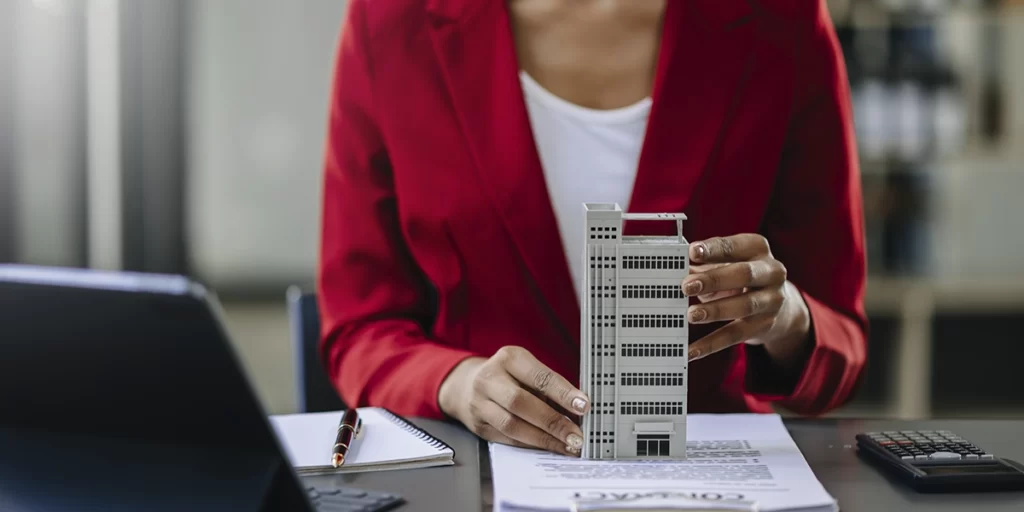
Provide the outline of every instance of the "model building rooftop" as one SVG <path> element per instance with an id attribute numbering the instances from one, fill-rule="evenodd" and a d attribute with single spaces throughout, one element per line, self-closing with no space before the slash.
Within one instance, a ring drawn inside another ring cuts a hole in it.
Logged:
<path id="1" fill-rule="evenodd" d="M 657 245 L 686 244 L 687 242 L 683 236 L 683 222 L 688 219 L 684 213 L 625 213 L 617 203 L 583 203 L 584 208 L 592 240 L 600 240 L 623 245 Z M 619 236 L 624 221 L 670 221 L 676 224 L 677 236 Z"/>

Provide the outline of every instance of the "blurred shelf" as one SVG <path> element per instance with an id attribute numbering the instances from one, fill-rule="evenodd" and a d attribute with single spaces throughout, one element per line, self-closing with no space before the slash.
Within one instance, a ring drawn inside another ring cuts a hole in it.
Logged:
<path id="1" fill-rule="evenodd" d="M 1024 415 L 1024 401 L 1012 392 L 1020 387 L 1020 376 L 1006 365 L 1019 357 L 1014 340 L 1024 328 L 1024 274 L 1000 277 L 971 278 L 960 276 L 945 278 L 889 277 L 869 277 L 865 306 L 873 325 L 867 375 L 873 381 L 864 389 L 863 404 L 853 404 L 839 413 L 846 415 L 877 415 L 910 419 L 957 416 L 1016 417 Z M 985 342 L 984 348 L 965 346 Z M 985 400 L 973 399 L 971 393 L 983 396 Z M 987 361 L 992 369 L 983 369 Z"/>
<path id="2" fill-rule="evenodd" d="M 901 314 L 907 307 L 906 300 L 927 296 L 934 310 L 940 312 L 983 312 L 997 310 L 1024 310 L 1024 275 L 999 278 L 979 278 L 975 279 L 959 278 L 869 277 L 865 301 L 865 308 L 872 313 L 886 313 Z"/>

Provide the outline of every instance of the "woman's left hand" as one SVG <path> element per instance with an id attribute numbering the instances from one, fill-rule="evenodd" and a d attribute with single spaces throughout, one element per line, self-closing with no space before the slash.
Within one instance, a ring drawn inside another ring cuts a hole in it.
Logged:
<path id="1" fill-rule="evenodd" d="M 699 324 L 726 321 L 730 323 L 690 345 L 689 356 L 691 362 L 740 343 L 762 345 L 774 362 L 786 370 L 795 370 L 802 367 L 809 342 L 810 315 L 806 304 L 796 287 L 787 280 L 787 271 L 784 265 L 773 257 L 766 239 L 758 234 L 740 234 L 734 236 L 709 239 L 691 244 L 690 249 L 691 274 L 684 279 L 682 284 L 684 294 L 691 297 L 696 296 L 702 301 L 689 307 L 687 317 L 691 324 Z"/>

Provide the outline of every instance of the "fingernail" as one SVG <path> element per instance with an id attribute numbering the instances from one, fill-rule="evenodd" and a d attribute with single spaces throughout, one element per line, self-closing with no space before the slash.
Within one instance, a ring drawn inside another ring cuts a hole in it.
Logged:
<path id="1" fill-rule="evenodd" d="M 693 360 L 701 355 L 700 354 L 700 350 L 698 349 L 691 349 L 688 354 L 688 359 Z"/>
<path id="2" fill-rule="evenodd" d="M 579 448 L 576 448 L 572 446 L 566 446 L 566 451 L 567 451 L 574 454 L 579 454 L 580 450 Z"/>
<path id="3" fill-rule="evenodd" d="M 684 289 L 684 293 L 688 296 L 693 296 L 697 295 L 701 292 L 703 288 L 703 283 L 699 280 L 695 280 L 685 284 Z"/>
<path id="4" fill-rule="evenodd" d="M 690 313 L 690 322 L 700 322 L 706 319 L 708 313 L 702 308 L 694 308 Z"/>
<path id="5" fill-rule="evenodd" d="M 574 433 L 568 434 L 567 441 L 569 447 L 575 451 L 582 447 L 583 439 L 578 435 Z"/>
<path id="6" fill-rule="evenodd" d="M 695 248 L 696 256 L 698 260 L 704 259 L 707 255 L 707 251 L 706 247 L 702 244 L 697 244 Z"/>
<path id="7" fill-rule="evenodd" d="M 587 406 L 587 402 L 582 398 L 578 397 L 573 399 L 571 404 L 574 410 L 580 413 L 584 413 Z"/>

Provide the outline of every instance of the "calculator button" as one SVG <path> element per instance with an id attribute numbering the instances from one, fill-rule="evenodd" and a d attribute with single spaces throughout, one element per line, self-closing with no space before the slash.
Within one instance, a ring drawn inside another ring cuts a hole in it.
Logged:
<path id="1" fill-rule="evenodd" d="M 964 457 L 966 459 L 974 460 L 975 459 L 979 459 L 979 456 L 976 454 L 969 454 Z"/>
<path id="2" fill-rule="evenodd" d="M 889 446 L 897 444 L 894 442 L 896 441 L 881 441 L 879 444 L 883 446 Z"/>
<path id="3" fill-rule="evenodd" d="M 865 434 L 872 437 L 882 435 L 882 433 L 880 432 L 866 432 Z"/>
<path id="4" fill-rule="evenodd" d="M 903 455 L 899 457 L 902 459 L 900 460 L 914 460 L 915 458 L 914 456 L 910 455 Z"/>
<path id="5" fill-rule="evenodd" d="M 915 459 L 920 460 L 926 460 L 930 457 L 928 455 L 920 454 L 919 455 L 915 455 Z"/>
<path id="6" fill-rule="evenodd" d="M 927 457 L 934 460 L 961 460 L 961 455 L 957 453 L 945 452 L 936 452 Z"/>
<path id="7" fill-rule="evenodd" d="M 980 459 L 989 460 L 990 460 L 994 459 L 994 455 L 990 454 L 982 454 L 981 456 L 980 454 Z"/>
<path id="8" fill-rule="evenodd" d="M 883 433 L 887 435 L 895 435 L 899 433 L 900 432 L 892 431 L 884 431 Z"/>

